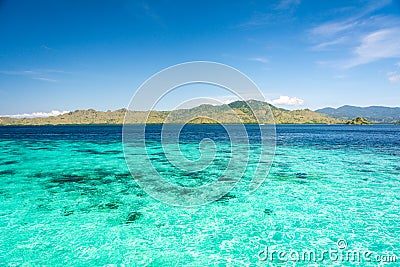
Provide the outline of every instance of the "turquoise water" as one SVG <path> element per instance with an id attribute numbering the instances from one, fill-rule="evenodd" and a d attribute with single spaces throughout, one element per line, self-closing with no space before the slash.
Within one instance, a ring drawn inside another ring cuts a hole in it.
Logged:
<path id="1" fill-rule="evenodd" d="M 28 127 L 0 127 L 0 265 L 98 266 L 309 266 L 311 262 L 278 260 L 277 256 L 265 259 L 265 251 L 294 251 L 315 250 L 317 254 L 325 250 L 336 249 L 338 240 L 345 240 L 348 246 L 341 251 L 370 251 L 374 256 L 400 255 L 400 127 L 392 125 L 345 126 L 279 125 L 277 129 L 277 143 L 275 159 L 266 181 L 257 191 L 248 195 L 241 183 L 221 199 L 210 204 L 194 208 L 173 207 L 155 200 L 139 187 L 132 178 L 126 165 L 122 149 L 121 126 Z M 198 185 L 213 179 L 212 174 L 219 175 L 218 167 L 195 177 L 178 177 L 164 165 L 158 142 L 149 142 L 153 159 L 173 181 L 187 185 Z M 216 142 L 224 143 L 214 126 L 193 125 L 184 136 L 183 148 L 196 157 L 198 148 L 196 131 L 215 132 Z M 400 260 L 396 263 L 360 262 L 342 261 L 328 258 L 323 261 L 312 262 L 313 266 L 397 266 Z M 220 163 L 223 167 L 226 163 L 221 155 Z M 225 152 L 222 145 L 218 153 Z"/>

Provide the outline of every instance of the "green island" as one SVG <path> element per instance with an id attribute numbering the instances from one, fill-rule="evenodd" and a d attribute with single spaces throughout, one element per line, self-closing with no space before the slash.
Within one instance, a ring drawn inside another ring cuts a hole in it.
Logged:
<path id="1" fill-rule="evenodd" d="M 113 111 L 97 111 L 93 109 L 83 110 L 79 110 L 56 116 L 41 118 L 20 118 L 0 117 L 0 125 L 4 126 L 9 125 L 89 125 L 94 124 L 113 125 L 124 124 L 125 114 L 129 123 L 143 123 L 144 121 L 151 124 L 174 123 L 212 124 L 217 122 L 211 118 L 218 118 L 219 123 L 237 123 L 252 124 L 257 122 L 256 118 L 257 114 L 265 114 L 269 109 L 271 110 L 276 124 L 370 124 L 366 119 L 358 118 L 350 121 L 340 118 L 336 118 L 307 109 L 297 110 L 288 110 L 276 107 L 266 102 L 254 100 L 248 101 L 236 101 L 229 104 L 217 105 L 204 104 L 190 109 L 180 109 L 172 111 L 131 111 L 124 108 Z M 259 121 L 258 123 L 271 123 L 273 121 Z"/>
<path id="2" fill-rule="evenodd" d="M 347 122 L 346 123 L 346 124 L 353 125 L 364 125 L 373 124 L 366 119 L 361 117 L 357 117 L 357 118 L 351 120 Z"/>

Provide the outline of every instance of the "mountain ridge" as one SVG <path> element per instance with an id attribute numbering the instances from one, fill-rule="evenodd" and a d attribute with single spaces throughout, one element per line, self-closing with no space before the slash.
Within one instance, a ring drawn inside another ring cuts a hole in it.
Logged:
<path id="1" fill-rule="evenodd" d="M 400 107 L 371 106 L 367 107 L 360 107 L 349 105 L 345 105 L 338 108 L 327 107 L 325 108 L 314 110 L 316 112 L 327 115 L 332 117 L 346 120 L 350 120 L 357 117 L 361 117 L 366 119 L 374 123 L 395 123 L 400 121 Z"/>
<path id="2" fill-rule="evenodd" d="M 154 124 L 169 123 L 201 123 L 218 123 L 210 118 L 218 118 L 219 123 L 242 123 L 246 124 L 257 123 L 256 114 L 264 114 L 269 109 L 271 110 L 276 124 L 345 124 L 346 120 L 338 118 L 334 118 L 327 115 L 316 112 L 309 109 L 293 110 L 292 111 L 276 107 L 266 102 L 254 100 L 236 101 L 228 104 L 218 105 L 203 104 L 189 109 L 181 109 L 173 111 L 128 111 L 124 108 L 113 111 L 97 111 L 93 109 L 81 110 L 72 111 L 61 115 L 42 118 L 18 118 L 0 117 L 0 125 L 78 125 L 101 124 L 123 124 L 125 116 L 127 116 L 129 123 L 142 123 L 143 121 Z M 272 121 L 266 120 L 258 123 L 272 123 Z M 146 121 L 147 115 L 149 119 Z M 253 107 L 250 110 L 249 106 Z"/>

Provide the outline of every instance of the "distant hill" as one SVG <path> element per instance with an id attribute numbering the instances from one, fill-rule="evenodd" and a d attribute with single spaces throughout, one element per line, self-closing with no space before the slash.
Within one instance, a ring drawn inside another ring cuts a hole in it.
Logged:
<path id="1" fill-rule="evenodd" d="M 379 106 L 363 107 L 359 107 L 346 105 L 335 109 L 330 107 L 316 110 L 316 112 L 327 115 L 333 117 L 348 120 L 358 117 L 366 118 L 369 121 L 376 123 L 394 123 L 400 121 L 400 107 L 387 107 Z"/>
<path id="2" fill-rule="evenodd" d="M 190 109 L 181 109 L 173 111 L 151 111 L 150 113 L 145 111 L 128 111 L 127 116 L 130 123 L 138 123 L 143 122 L 147 115 L 149 115 L 148 123 L 182 123 L 194 118 L 190 123 L 198 124 L 203 123 L 217 123 L 207 118 L 208 116 L 217 118 L 220 123 L 257 123 L 253 113 L 264 114 L 269 106 L 272 111 L 274 118 L 276 124 L 341 124 L 346 122 L 345 120 L 331 117 L 307 109 L 290 111 L 285 109 L 278 108 L 265 102 L 253 100 L 248 101 L 238 101 L 227 104 L 217 106 L 204 104 Z M 16 118 L 0 117 L 0 125 L 63 125 L 86 124 L 122 124 L 127 110 L 121 109 L 114 111 L 108 111 L 106 112 L 90 109 L 88 110 L 78 110 L 57 116 L 44 118 Z M 253 111 L 248 108 L 248 102 L 253 107 Z M 259 123 L 271 123 L 271 121 L 263 121 Z"/>

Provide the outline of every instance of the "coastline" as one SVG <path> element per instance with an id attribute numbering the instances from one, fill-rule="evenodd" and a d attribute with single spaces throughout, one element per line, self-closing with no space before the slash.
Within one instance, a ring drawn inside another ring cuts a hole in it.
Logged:
<path id="1" fill-rule="evenodd" d="M 115 124 L 91 123 L 93 124 L 0 124 L 0 127 L 36 127 L 49 126 L 53 127 L 60 126 L 85 126 L 89 127 L 94 126 L 114 126 L 135 125 L 162 125 L 167 124 L 172 125 L 176 124 L 177 125 L 182 125 L 178 123 L 155 123 L 139 124 L 141 123 L 133 124 L 123 124 L 119 123 Z M 357 125 L 365 126 L 370 125 L 368 126 L 389 125 L 395 125 L 400 126 L 400 124 L 396 123 L 382 123 L 360 124 L 334 123 L 283 123 L 267 124 L 247 123 L 243 123 L 243 125 L 286 125 L 320 125 L 333 126 L 337 125 L 344 126 L 344 125 L 351 126 L 359 126 Z M 218 125 L 218 123 L 190 123 L 189 125 Z M 240 125 L 237 123 L 223 123 L 229 125 Z"/>

